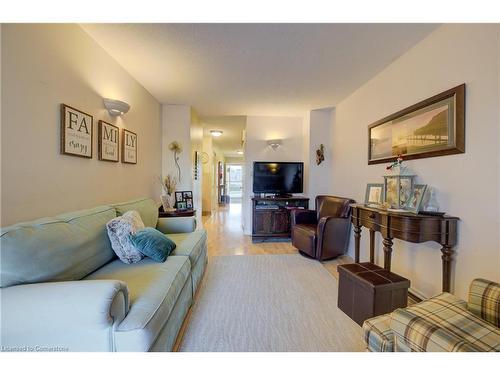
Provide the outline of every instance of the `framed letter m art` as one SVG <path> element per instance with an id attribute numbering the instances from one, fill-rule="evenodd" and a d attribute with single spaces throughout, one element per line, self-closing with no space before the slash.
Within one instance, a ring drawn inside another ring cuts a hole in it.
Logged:
<path id="1" fill-rule="evenodd" d="M 137 134 L 128 130 L 123 129 L 122 134 L 122 162 L 124 163 L 137 164 Z"/>
<path id="2" fill-rule="evenodd" d="M 101 120 L 99 121 L 98 138 L 98 152 L 99 160 L 117 162 L 119 161 L 119 128 L 111 124 L 105 122 Z"/>
<path id="3" fill-rule="evenodd" d="M 63 154 L 88 158 L 92 158 L 93 154 L 93 117 L 86 113 L 64 104 L 61 104 L 61 153 Z"/>

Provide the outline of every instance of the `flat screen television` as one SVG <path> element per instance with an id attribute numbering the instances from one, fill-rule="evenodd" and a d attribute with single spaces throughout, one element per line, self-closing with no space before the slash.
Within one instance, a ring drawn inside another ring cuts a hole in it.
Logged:
<path id="1" fill-rule="evenodd" d="M 303 162 L 254 162 L 253 169 L 253 193 L 270 193 L 284 195 L 284 194 L 303 193 L 303 182 L 304 166 Z"/>

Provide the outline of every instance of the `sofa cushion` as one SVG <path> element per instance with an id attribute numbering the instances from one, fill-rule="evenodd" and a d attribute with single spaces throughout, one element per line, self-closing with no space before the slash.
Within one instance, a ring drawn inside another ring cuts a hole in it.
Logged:
<path id="1" fill-rule="evenodd" d="M 146 258 L 139 262 L 132 265 L 125 264 L 119 260 L 113 261 L 90 275 L 85 279 L 92 280 L 109 279 L 122 281 L 126 283 L 129 291 L 130 309 L 126 317 L 120 324 L 115 332 L 116 346 L 117 351 L 148 351 L 168 319 L 175 305 L 179 295 L 186 282 L 191 283 L 190 277 L 191 267 L 188 258 L 184 256 L 171 256 L 163 263 L 158 263 Z"/>
<path id="2" fill-rule="evenodd" d="M 397 341 L 401 343 L 412 351 L 500 351 L 500 329 L 480 319 L 466 309 L 465 302 L 448 293 L 443 293 L 435 297 L 407 308 L 395 310 L 391 315 L 391 321 L 390 325 Z"/>
<path id="3" fill-rule="evenodd" d="M 139 212 L 143 222 L 146 227 L 151 227 L 156 228 L 157 223 L 158 219 L 158 206 L 152 199 L 148 198 L 142 198 L 135 200 L 121 203 L 113 204 L 112 207 L 114 207 L 118 216 L 122 215 L 126 212 L 132 210 Z"/>
<path id="4" fill-rule="evenodd" d="M 176 245 L 172 240 L 159 231 L 153 228 L 147 228 L 140 230 L 136 233 L 130 235 L 130 239 L 135 247 L 144 255 L 158 262 L 164 262 L 174 249 L 175 249 Z"/>
<path id="5" fill-rule="evenodd" d="M 192 267 L 195 265 L 198 259 L 202 253 L 203 248 L 206 247 L 207 235 L 206 230 L 198 230 L 188 233 L 168 234 L 169 238 L 177 244 L 176 248 L 171 255 L 179 255 L 188 256 Z"/>
<path id="6" fill-rule="evenodd" d="M 67 281 L 80 279 L 107 263 L 115 257 L 106 232 L 106 223 L 117 215 L 115 211 L 111 206 L 102 206 L 94 208 L 18 224 L 2 229 L 0 238 L 1 258 L 1 268 L 0 287 L 6 287 L 21 284 L 55 281 Z"/>
<path id="7" fill-rule="evenodd" d="M 144 225 L 137 211 L 129 211 L 124 214 L 109 221 L 106 226 L 108 235 L 112 248 L 121 261 L 128 264 L 136 263 L 137 262 L 144 258 L 144 254 L 137 249 L 130 236 L 130 235 L 135 233 L 139 230 L 144 229 Z"/>

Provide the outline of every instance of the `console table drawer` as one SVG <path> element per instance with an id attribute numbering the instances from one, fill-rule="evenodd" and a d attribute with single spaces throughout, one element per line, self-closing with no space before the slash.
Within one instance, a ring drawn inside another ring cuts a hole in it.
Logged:
<path id="1" fill-rule="evenodd" d="M 368 210 L 359 210 L 359 219 L 365 222 L 372 222 L 378 224 L 380 224 L 382 215 L 379 213 Z"/>

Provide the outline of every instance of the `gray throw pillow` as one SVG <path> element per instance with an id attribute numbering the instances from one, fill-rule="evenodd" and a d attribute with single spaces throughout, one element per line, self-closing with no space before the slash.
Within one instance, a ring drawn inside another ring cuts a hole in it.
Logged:
<path id="1" fill-rule="evenodd" d="M 126 213 L 109 221 L 106 226 L 108 235 L 112 248 L 121 261 L 128 264 L 135 263 L 144 258 L 144 256 L 134 245 L 130 239 L 130 235 L 136 233 L 137 231 L 145 228 L 141 218 L 137 211 L 127 211 Z"/>

